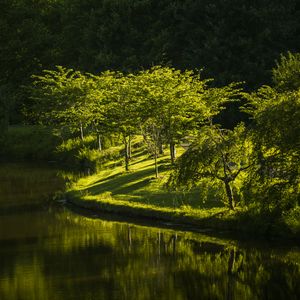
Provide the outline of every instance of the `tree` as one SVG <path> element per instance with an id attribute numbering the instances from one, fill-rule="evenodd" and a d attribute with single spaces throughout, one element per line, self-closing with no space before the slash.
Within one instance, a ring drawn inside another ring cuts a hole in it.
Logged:
<path id="1" fill-rule="evenodd" d="M 276 62 L 276 67 L 272 69 L 273 81 L 276 88 L 280 91 L 292 91 L 300 89 L 300 53 L 293 54 L 289 52 L 285 55 L 281 54 L 279 62 Z"/>
<path id="2" fill-rule="evenodd" d="M 47 0 L 43 1 L 25 0 L 17 0 L 13 1 L 7 0 L 1 0 L 0 25 L 0 82 L 9 87 L 8 96 L 6 100 L 11 108 L 9 118 L 11 123 L 18 123 L 22 121 L 23 117 L 21 113 L 23 106 L 27 104 L 28 97 L 27 90 L 21 87 L 31 84 L 31 75 L 39 73 L 43 69 L 50 68 L 59 63 L 60 56 L 59 43 L 60 30 L 61 26 L 58 11 L 60 6 L 58 1 Z"/>
<path id="3" fill-rule="evenodd" d="M 298 205 L 300 200 L 299 189 L 299 182 L 300 136 L 300 89 L 292 91 L 280 92 L 268 86 L 264 86 L 255 93 L 253 93 L 249 96 L 250 106 L 247 111 L 253 116 L 255 126 L 253 130 L 253 141 L 255 148 L 253 154 L 256 161 L 256 169 L 253 169 L 251 181 L 249 180 L 248 188 L 250 192 L 250 197 L 256 200 L 263 209 L 274 211 L 280 214 L 284 211 L 288 210 Z"/>
<path id="4" fill-rule="evenodd" d="M 157 124 L 156 120 L 149 118 L 142 124 L 141 124 L 140 128 L 148 149 L 153 156 L 154 157 L 154 161 L 155 177 L 158 178 L 159 174 L 158 165 L 157 161 L 160 149 L 161 143 L 161 129 Z"/>
<path id="5" fill-rule="evenodd" d="M 94 75 L 88 74 L 93 81 L 93 88 L 89 90 L 87 97 L 89 105 L 88 109 L 91 116 L 91 123 L 95 130 L 97 135 L 98 145 L 98 150 L 101 151 L 102 149 L 102 138 L 105 134 L 112 133 L 114 130 L 113 120 L 109 120 L 110 116 L 110 112 L 109 110 L 111 98 L 111 92 L 114 86 L 115 81 L 116 73 L 108 71 L 100 73 L 99 75 Z"/>
<path id="6" fill-rule="evenodd" d="M 58 65 L 57 70 L 44 70 L 43 75 L 33 76 L 34 80 L 31 90 L 31 98 L 33 101 L 33 117 L 37 119 L 44 124 L 59 126 L 68 126 L 72 131 L 76 131 L 79 129 L 82 141 L 84 137 L 84 129 L 92 120 L 90 96 L 89 98 L 90 92 L 95 88 L 94 79 L 77 71 L 59 66 Z"/>
<path id="7" fill-rule="evenodd" d="M 173 165 L 176 157 L 176 145 L 183 137 L 187 135 L 189 130 L 192 130 L 192 125 L 195 120 L 195 112 L 202 109 L 200 102 L 207 81 L 203 81 L 191 71 L 182 72 L 168 67 L 157 66 L 139 73 L 138 77 L 141 100 L 143 109 L 142 114 L 144 120 L 150 119 L 152 124 L 155 124 L 156 130 L 159 134 L 158 139 L 163 140 L 169 145 L 171 162 Z"/>
<path id="8" fill-rule="evenodd" d="M 125 76 L 120 72 L 115 72 L 112 84 L 106 94 L 107 100 L 107 117 L 108 121 L 115 132 L 120 134 L 124 145 L 124 150 L 125 170 L 129 172 L 129 167 L 131 140 L 133 135 L 137 132 L 140 122 L 139 103 L 137 95 L 138 87 L 137 82 L 135 79 L 135 75 L 131 74 Z"/>
<path id="9" fill-rule="evenodd" d="M 202 127 L 201 131 L 195 141 L 190 146 L 186 152 L 179 159 L 175 170 L 170 179 L 170 183 L 174 185 L 183 185 L 190 188 L 198 183 L 203 179 L 208 178 L 222 182 L 226 196 L 226 202 L 229 208 L 233 210 L 236 205 L 235 193 L 239 187 L 236 183 L 241 176 L 243 172 L 250 168 L 251 164 L 250 159 L 251 145 L 247 139 L 246 129 L 242 123 L 233 130 L 234 131 L 222 129 L 215 125 L 207 126 Z"/>

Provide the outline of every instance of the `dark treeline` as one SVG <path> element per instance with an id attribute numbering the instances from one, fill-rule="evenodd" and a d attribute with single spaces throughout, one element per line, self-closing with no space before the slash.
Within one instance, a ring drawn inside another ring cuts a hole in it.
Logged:
<path id="1" fill-rule="evenodd" d="M 27 103 L 27 96 L 22 87 L 31 83 L 31 74 L 37 74 L 44 69 L 53 69 L 55 65 L 61 65 L 78 70 L 95 73 L 105 70 L 120 70 L 124 72 L 131 72 L 159 64 L 169 65 L 179 69 L 204 69 L 202 75 L 207 78 L 215 78 L 215 84 L 224 85 L 234 81 L 245 81 L 247 89 L 254 89 L 263 84 L 269 84 L 274 61 L 279 59 L 280 53 L 300 51 L 300 9 L 298 0 L 275 1 L 267 0 L 254 1 L 244 0 L 201 0 L 197 1 L 187 0 L 182 1 L 168 0 L 90 0 L 86 1 L 74 0 L 1 0 L 0 25 L 0 86 L 1 116 L 2 124 L 22 122 L 21 108 Z M 237 117 L 234 109 L 228 118 Z"/>

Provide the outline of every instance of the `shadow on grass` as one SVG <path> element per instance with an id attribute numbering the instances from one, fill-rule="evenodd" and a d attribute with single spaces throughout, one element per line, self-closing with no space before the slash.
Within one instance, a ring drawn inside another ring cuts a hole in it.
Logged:
<path id="1" fill-rule="evenodd" d="M 132 194 L 137 197 L 130 199 L 130 201 L 139 203 L 143 203 L 160 206 L 161 207 L 177 208 L 185 206 L 197 209 L 209 209 L 219 207 L 224 207 L 224 204 L 220 201 L 216 199 L 208 201 L 202 201 L 199 197 L 199 190 L 195 189 L 189 192 L 170 191 L 166 190 L 157 190 L 153 191 L 145 190 L 140 190 Z"/>
<path id="2" fill-rule="evenodd" d="M 131 193 L 132 194 L 139 195 L 139 193 L 134 193 L 134 191 L 138 190 L 148 185 L 151 179 L 152 178 L 147 178 L 141 181 L 136 182 L 132 184 L 122 187 L 116 191 L 118 195 L 119 194 L 127 194 Z"/>
<path id="3" fill-rule="evenodd" d="M 109 191 L 115 199 L 126 200 L 137 203 L 148 204 L 162 207 L 177 208 L 185 206 L 188 207 L 200 209 L 208 209 L 216 207 L 225 207 L 220 201 L 213 199 L 209 201 L 204 201 L 198 196 L 201 194 L 199 188 L 193 190 L 188 192 L 178 191 L 170 191 L 162 185 L 161 181 L 154 178 L 154 162 L 147 159 L 143 159 L 136 162 L 136 166 L 138 169 L 138 164 L 142 161 L 147 162 L 140 165 L 140 169 L 134 170 L 135 163 L 132 163 L 132 171 L 127 173 L 121 173 L 110 175 L 106 178 L 102 178 L 95 182 L 89 187 L 84 190 L 90 195 L 98 195 Z M 172 168 L 168 158 L 159 161 L 159 169 L 161 172 L 169 170 Z"/>
<path id="4" fill-rule="evenodd" d="M 118 174 L 111 176 L 97 182 L 93 186 L 84 190 L 89 192 L 89 194 L 94 195 L 100 194 L 109 190 L 113 195 L 117 194 L 132 193 L 136 190 L 145 187 L 149 182 L 150 178 L 146 178 L 154 174 L 152 167 L 140 171 L 136 171 L 132 173 L 127 173 L 122 175 Z"/>
<path id="5" fill-rule="evenodd" d="M 112 175 L 109 176 L 94 182 L 94 184 L 98 185 L 108 181 L 114 180 L 116 178 L 121 176 L 121 174 L 119 173 Z"/>

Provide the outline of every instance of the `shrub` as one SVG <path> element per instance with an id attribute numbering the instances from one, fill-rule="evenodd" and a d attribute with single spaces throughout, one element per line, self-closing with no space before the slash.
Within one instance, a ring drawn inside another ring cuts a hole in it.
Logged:
<path id="1" fill-rule="evenodd" d="M 47 161 L 55 159 L 55 150 L 60 141 L 60 140 L 53 132 L 51 128 L 44 127 L 40 126 L 12 126 L 9 127 L 2 144 L 0 155 L 1 158 L 7 160 L 43 160 Z"/>

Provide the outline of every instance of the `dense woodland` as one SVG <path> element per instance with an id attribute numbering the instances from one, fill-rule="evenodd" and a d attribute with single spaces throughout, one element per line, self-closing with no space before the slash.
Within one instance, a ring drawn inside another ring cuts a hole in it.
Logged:
<path id="1" fill-rule="evenodd" d="M 1 127 L 5 130 L 9 124 L 43 124 L 57 129 L 64 141 L 67 132 L 73 138 L 77 136 L 83 140 L 91 133 L 97 136 L 99 153 L 103 150 L 103 140 L 109 136 L 114 137 L 124 146 L 125 169 L 129 171 L 131 142 L 135 135 L 142 135 L 155 162 L 157 176 L 156 158 L 168 147 L 173 168 L 168 185 L 174 187 L 192 188 L 197 185 L 205 186 L 208 193 L 218 185 L 224 193 L 220 196 L 232 211 L 238 205 L 250 207 L 277 218 L 289 213 L 291 223 L 299 221 L 300 95 L 300 40 L 300 6 L 297 0 L 277 1 L 220 0 L 206 1 L 104 0 L 100 1 L 58 0 L 1 0 L 0 25 L 1 42 L 0 55 Z M 188 145 L 187 151 L 176 161 L 176 147 L 183 143 Z M 85 145 L 83 156 L 91 155 Z"/>
<path id="2" fill-rule="evenodd" d="M 74 0 L 1 0 L 0 25 L 0 73 L 1 115 L 6 116 L 10 110 L 9 123 L 17 123 L 24 120 L 20 111 L 28 98 L 22 87 L 31 83 L 31 74 L 37 74 L 44 69 L 53 69 L 56 64 L 86 72 L 96 73 L 106 70 L 119 70 L 125 72 L 130 72 L 160 64 L 171 66 L 183 70 L 203 70 L 202 74 L 206 78 L 214 78 L 217 85 L 224 85 L 234 81 L 245 81 L 247 89 L 254 89 L 262 85 L 271 83 L 271 70 L 281 53 L 300 51 L 300 8 L 298 0 L 263 0 L 259 1 L 239 0 L 190 1 L 160 0 L 90 0 L 86 1 Z M 222 120 L 230 126 L 237 120 L 241 119 L 234 106 Z"/>

